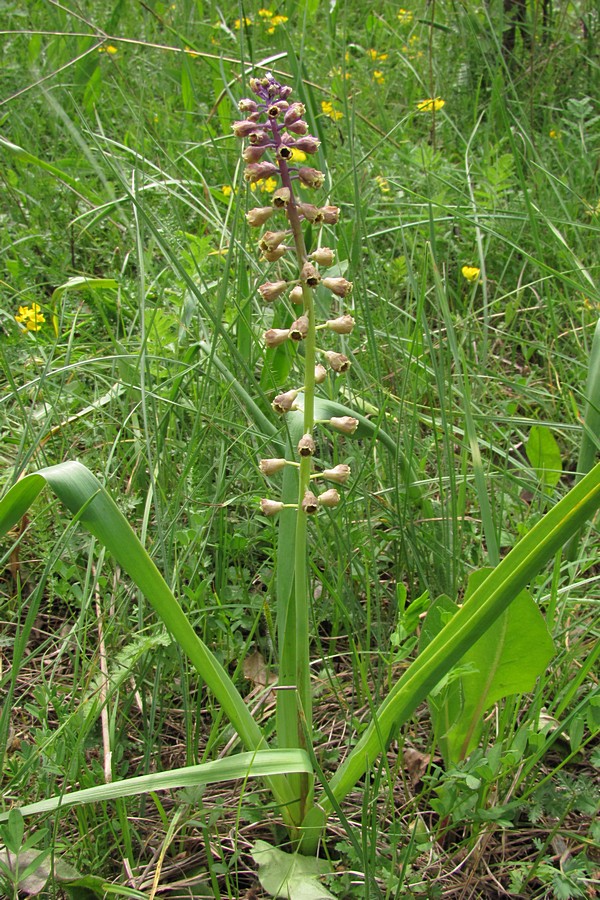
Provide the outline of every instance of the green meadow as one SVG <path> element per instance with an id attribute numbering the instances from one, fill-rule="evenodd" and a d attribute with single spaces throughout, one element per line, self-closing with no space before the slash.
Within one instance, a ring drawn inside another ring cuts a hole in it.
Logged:
<path id="1" fill-rule="evenodd" d="M 222 4 L 198 0 L 5 0 L 0 3 L 0 693 L 0 897 L 21 898 L 287 898 L 291 900 L 441 898 L 594 898 L 600 889 L 600 688 L 600 569 L 597 513 L 600 503 L 600 17 L 594 0 L 415 0 L 408 6 L 347 0 Z"/>

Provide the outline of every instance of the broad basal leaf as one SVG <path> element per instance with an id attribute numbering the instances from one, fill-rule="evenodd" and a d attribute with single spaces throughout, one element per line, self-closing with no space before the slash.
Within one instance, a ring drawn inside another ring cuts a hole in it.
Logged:
<path id="1" fill-rule="evenodd" d="M 451 671 L 440 691 L 432 693 L 428 699 L 431 712 L 438 731 L 441 750 L 447 765 L 465 758 L 476 746 L 481 734 L 484 714 L 493 704 L 503 697 L 532 690 L 536 679 L 546 667 L 554 653 L 554 646 L 542 616 L 528 591 L 522 590 L 507 609 L 496 621 L 466 652 L 455 669 Z M 421 642 L 422 648 L 426 646 L 447 622 L 456 606 L 446 597 L 441 597 L 433 606 L 425 622 Z M 470 576 L 465 600 L 469 598 L 488 576 L 490 571 L 483 568 Z"/>
<path id="2" fill-rule="evenodd" d="M 262 888 L 273 897 L 291 900 L 334 900 L 333 895 L 319 882 L 319 876 L 330 873 L 332 869 L 327 861 L 298 854 L 289 854 L 271 846 L 263 841 L 256 841 L 251 854 L 258 867 L 258 875 Z"/>

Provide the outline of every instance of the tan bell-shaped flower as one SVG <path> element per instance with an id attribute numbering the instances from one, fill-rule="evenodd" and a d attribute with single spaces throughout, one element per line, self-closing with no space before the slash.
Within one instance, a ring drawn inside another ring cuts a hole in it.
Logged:
<path id="1" fill-rule="evenodd" d="M 305 457 L 314 455 L 316 448 L 314 440 L 311 434 L 308 433 L 303 435 L 298 444 L 298 452 L 300 456 Z"/>
<path id="2" fill-rule="evenodd" d="M 285 467 L 287 461 L 283 458 L 269 458 L 265 459 L 261 459 L 259 463 L 259 469 L 262 475 L 269 476 L 275 474 Z"/>
<path id="3" fill-rule="evenodd" d="M 307 490 L 304 495 L 301 505 L 302 510 L 307 514 L 311 515 L 316 513 L 318 509 L 318 499 L 314 493 L 309 490 Z"/>
<path id="4" fill-rule="evenodd" d="M 349 416 L 344 416 L 340 417 L 331 417 L 329 420 L 329 424 L 338 431 L 345 434 L 350 435 L 354 434 L 358 428 L 359 422 L 356 418 Z"/>
<path id="5" fill-rule="evenodd" d="M 329 469 L 324 469 L 320 474 L 321 477 L 339 484 L 345 484 L 349 479 L 351 472 L 350 466 L 343 464 L 339 464 L 334 467 Z"/>
<path id="6" fill-rule="evenodd" d="M 298 394 L 298 390 L 291 390 L 276 396 L 272 402 L 272 407 L 274 411 L 280 414 L 285 414 L 293 409 L 295 400 Z"/>
<path id="7" fill-rule="evenodd" d="M 351 365 L 351 361 L 343 354 L 332 351 L 325 351 L 324 355 L 333 371 L 337 373 L 342 374 L 348 371 Z"/>
<path id="8" fill-rule="evenodd" d="M 278 298 L 288 287 L 288 282 L 280 280 L 282 281 L 271 282 L 267 282 L 259 286 L 258 289 L 262 297 L 265 302 L 272 302 Z"/>
<path id="9" fill-rule="evenodd" d="M 290 327 L 289 332 L 290 338 L 295 341 L 300 341 L 305 339 L 309 330 L 309 320 L 307 315 L 300 316 Z"/>
<path id="10" fill-rule="evenodd" d="M 355 321 L 351 315 L 343 315 L 342 316 L 329 320 L 325 323 L 328 328 L 335 333 L 345 335 L 351 333 L 355 325 Z"/>
<path id="11" fill-rule="evenodd" d="M 326 491 L 319 495 L 318 499 L 318 503 L 322 506 L 332 508 L 337 506 L 340 502 L 340 496 L 337 490 L 332 488 Z"/>
<path id="12" fill-rule="evenodd" d="M 273 516 L 280 512 L 280 511 L 284 509 L 284 503 L 280 501 L 275 501 L 267 498 L 263 498 L 260 502 L 261 508 L 263 515 L 268 516 Z"/>
<path id="13" fill-rule="evenodd" d="M 310 258 L 319 265 L 325 267 L 331 266 L 334 262 L 335 254 L 331 248 L 326 247 L 322 247 L 310 253 Z"/>
<path id="14" fill-rule="evenodd" d="M 275 212 L 274 207 L 268 206 L 270 207 L 259 207 L 249 210 L 246 214 L 246 218 L 250 227 L 259 227 L 266 223 L 268 220 Z"/>
<path id="15" fill-rule="evenodd" d="M 314 373 L 315 383 L 320 384 L 326 380 L 327 376 L 327 369 L 323 365 L 319 363 L 315 367 Z"/>
<path id="16" fill-rule="evenodd" d="M 303 303 L 303 290 L 301 285 L 296 285 L 291 291 L 289 295 L 290 301 L 295 304 L 299 304 Z"/>
<path id="17" fill-rule="evenodd" d="M 263 336 L 265 343 L 268 348 L 274 348 L 285 342 L 290 336 L 290 329 L 270 329 L 263 333 Z"/>
<path id="18" fill-rule="evenodd" d="M 300 274 L 300 280 L 312 288 L 316 287 L 320 283 L 321 277 L 317 269 L 311 263 L 305 262 Z"/>
<path id="19" fill-rule="evenodd" d="M 345 297 L 353 290 L 353 283 L 348 281 L 342 277 L 325 277 L 322 281 L 323 286 L 330 290 L 336 295 L 341 297 Z"/>

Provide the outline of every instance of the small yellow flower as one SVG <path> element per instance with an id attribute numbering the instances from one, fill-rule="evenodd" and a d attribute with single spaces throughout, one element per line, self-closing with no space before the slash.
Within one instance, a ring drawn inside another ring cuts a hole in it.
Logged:
<path id="1" fill-rule="evenodd" d="M 262 18 L 269 18 L 273 17 L 274 14 L 272 10 L 264 8 L 263 8 L 258 11 L 258 15 Z"/>
<path id="2" fill-rule="evenodd" d="M 375 180 L 378 186 L 382 193 L 386 193 L 390 191 L 389 183 L 386 178 L 380 175 L 375 176 Z"/>
<path id="3" fill-rule="evenodd" d="M 445 106 L 445 102 L 442 98 L 437 97 L 435 98 L 429 98 L 423 101 L 420 101 L 417 105 L 417 110 L 423 112 L 436 112 L 440 110 Z"/>
<path id="4" fill-rule="evenodd" d="M 221 191 L 224 196 L 227 197 L 231 196 L 233 189 L 231 185 L 224 185 L 221 187 Z"/>
<path id="5" fill-rule="evenodd" d="M 330 118 L 334 121 L 340 120 L 343 116 L 343 112 L 340 111 L 334 108 L 333 104 L 329 101 L 322 101 L 321 104 L 322 113 Z"/>
<path id="6" fill-rule="evenodd" d="M 373 78 L 377 84 L 383 84 L 385 81 L 385 77 L 383 73 L 379 70 L 375 70 L 373 73 Z"/>
<path id="7" fill-rule="evenodd" d="M 562 133 L 559 131 L 555 129 L 551 129 L 549 132 L 549 137 L 554 140 L 558 140 L 562 137 Z"/>
<path id="8" fill-rule="evenodd" d="M 260 179 L 250 185 L 251 190 L 254 191 L 258 190 L 262 193 L 273 193 L 277 187 L 277 179 L 273 177 L 270 177 L 266 179 Z"/>
<path id="9" fill-rule="evenodd" d="M 291 162 L 304 162 L 307 158 L 307 154 L 303 151 L 302 151 L 297 148 L 292 148 L 292 151 L 290 159 Z"/>
<path id="10" fill-rule="evenodd" d="M 40 330 L 45 321 L 45 317 L 41 312 L 41 307 L 35 301 L 30 307 L 26 306 L 20 306 L 18 313 L 14 318 L 27 332 L 36 332 Z"/>
<path id="11" fill-rule="evenodd" d="M 367 56 L 369 56 L 372 60 L 376 60 L 378 57 L 377 51 L 372 48 L 367 50 Z"/>
<path id="12" fill-rule="evenodd" d="M 118 48 L 110 44 L 104 47 L 100 47 L 98 51 L 100 53 L 107 53 L 111 55 L 113 55 L 117 53 L 118 52 Z"/>
<path id="13" fill-rule="evenodd" d="M 401 24 L 410 24 L 413 19 L 413 12 L 408 10 L 404 8 L 400 8 L 399 13 L 398 11 L 397 17 Z"/>
<path id="14" fill-rule="evenodd" d="M 194 58 L 199 56 L 201 55 L 197 52 L 188 47 L 187 47 L 183 49 L 185 53 Z"/>
<path id="15" fill-rule="evenodd" d="M 284 24 L 288 21 L 288 17 L 283 15 L 274 15 L 269 21 L 270 26 L 267 30 L 267 34 L 274 34 L 276 27 L 280 25 Z"/>
<path id="16" fill-rule="evenodd" d="M 253 25 L 252 21 L 249 17 L 245 17 L 242 19 L 237 18 L 234 22 L 234 29 L 239 30 L 243 27 L 249 27 Z"/>
<path id="17" fill-rule="evenodd" d="M 335 67 L 330 70 L 328 74 L 330 78 L 341 77 L 343 75 L 346 80 L 352 78 L 351 73 L 347 71 L 344 74 L 340 65 L 339 67 Z"/>
<path id="18" fill-rule="evenodd" d="M 473 283 L 477 281 L 480 275 L 480 268 L 473 266 L 466 265 L 462 267 L 461 272 L 463 276 L 469 283 Z"/>

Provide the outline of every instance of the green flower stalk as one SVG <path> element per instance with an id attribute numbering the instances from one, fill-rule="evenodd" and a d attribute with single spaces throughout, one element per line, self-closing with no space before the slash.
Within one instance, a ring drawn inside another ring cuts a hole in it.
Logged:
<path id="1" fill-rule="evenodd" d="M 313 166 L 294 166 L 294 150 L 311 155 L 317 152 L 320 140 L 310 134 L 303 103 L 289 100 L 292 90 L 269 74 L 249 81 L 256 99 L 244 98 L 238 106 L 246 118 L 232 124 L 234 135 L 248 142 L 241 155 L 247 164 L 243 177 L 251 184 L 264 177 L 278 177 L 281 185 L 272 193 L 272 206 L 253 209 L 246 214 L 251 227 L 269 225 L 257 242 L 263 260 L 289 266 L 289 278 L 279 272 L 276 280 L 266 280 L 257 290 L 265 303 L 288 302 L 302 307 L 288 328 L 269 328 L 262 336 L 268 349 L 288 342 L 302 344 L 303 353 L 296 356 L 302 363 L 301 387 L 282 385 L 271 406 L 280 416 L 302 409 L 303 433 L 291 460 L 261 460 L 260 471 L 269 478 L 288 465 L 295 466 L 298 477 L 298 504 L 285 504 L 278 498 L 260 500 L 263 515 L 274 516 L 291 506 L 295 509 L 294 584 L 292 596 L 278 600 L 278 633 L 280 662 L 277 717 L 279 747 L 302 747 L 312 740 L 312 700 L 310 680 L 309 609 L 307 542 L 307 520 L 341 503 L 338 491 L 332 488 L 316 493 L 316 479 L 321 478 L 344 485 L 351 473 L 347 465 L 315 472 L 315 388 L 329 377 L 343 375 L 351 365 L 347 356 L 335 350 L 317 348 L 316 331 L 332 336 L 350 334 L 355 324 L 351 315 L 342 314 L 318 324 L 315 318 L 314 291 L 322 285 L 338 302 L 350 294 L 353 284 L 342 277 L 323 277 L 319 269 L 333 265 L 335 253 L 324 245 L 308 254 L 303 229 L 304 222 L 312 228 L 337 223 L 340 209 L 333 205 L 320 206 L 305 199 L 301 192 L 318 190 L 324 185 L 325 175 Z M 300 825 L 311 806 L 311 785 L 305 776 L 297 776 L 298 795 L 297 821 Z M 340 432 L 352 434 L 359 422 L 347 418 L 329 423 Z"/>

